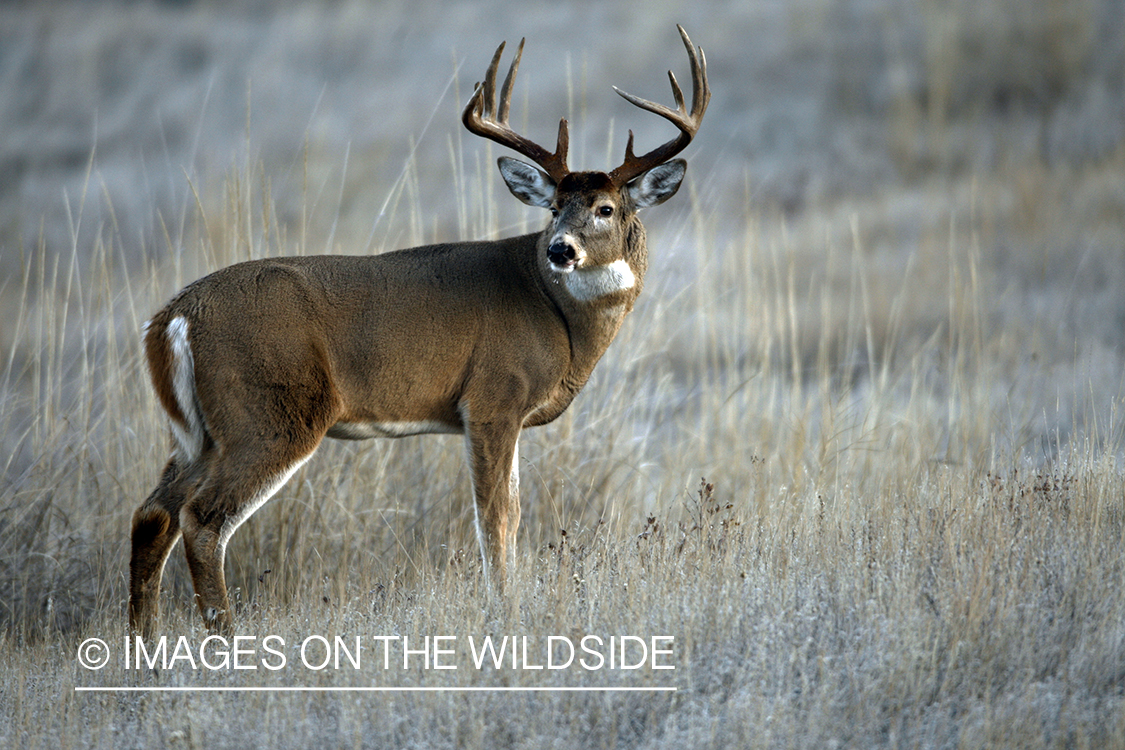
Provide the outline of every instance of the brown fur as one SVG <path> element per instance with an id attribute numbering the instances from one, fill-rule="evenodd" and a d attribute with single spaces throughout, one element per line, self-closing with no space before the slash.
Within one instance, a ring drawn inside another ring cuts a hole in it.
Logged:
<path id="1" fill-rule="evenodd" d="M 158 399 L 172 421 L 177 444 L 158 484 L 133 517 L 129 618 L 131 629 L 150 636 L 156 626 L 161 575 L 170 549 L 182 535 L 200 613 L 210 628 L 226 632 L 234 625 L 222 570 L 226 543 L 233 531 L 309 457 L 325 437 L 358 438 L 390 433 L 457 432 L 466 435 L 485 565 L 503 586 L 520 519 L 516 450 L 521 429 L 553 421 L 568 407 L 617 333 L 641 289 L 647 265 L 646 239 L 636 209 L 661 203 L 677 191 L 686 163 L 632 156 L 631 140 L 625 163 L 640 176 L 628 183 L 601 172 L 565 172 L 565 124 L 548 174 L 519 161 L 501 159 L 501 172 L 513 193 L 528 203 L 550 209 L 555 217 L 542 232 L 495 241 L 434 245 L 367 257 L 321 256 L 258 260 L 230 266 L 189 285 L 150 320 L 145 338 L 146 357 Z M 508 132 L 505 122 L 469 129 L 489 136 Z M 467 125 L 481 106 L 482 88 L 466 108 Z M 697 74 L 706 76 L 685 33 L 680 29 Z M 537 154 L 546 152 L 517 138 L 512 142 Z M 488 75 L 494 79 L 498 52 Z M 639 173 L 642 160 L 654 162 Z"/>
<path id="2" fill-rule="evenodd" d="M 172 459 L 159 484 L 134 517 L 130 616 L 134 630 L 149 633 L 155 625 L 160 574 L 169 549 L 182 532 L 200 609 L 211 626 L 226 629 L 232 624 L 222 571 L 223 531 L 267 485 L 314 451 L 331 428 L 364 423 L 432 422 L 470 436 L 475 491 L 492 567 L 502 580 L 519 522 L 518 498 L 510 497 L 510 468 L 520 429 L 552 421 L 570 404 L 617 331 L 640 286 L 644 270 L 643 232 L 632 231 L 629 255 L 638 286 L 612 294 L 622 311 L 615 317 L 569 299 L 541 277 L 542 236 L 530 235 L 495 242 L 432 246 L 366 258 L 325 256 L 252 261 L 221 270 L 189 286 L 151 320 L 146 341 L 154 387 L 171 419 L 186 425 L 172 385 L 175 368 L 165 336 L 172 319 L 185 318 L 194 362 L 194 388 L 206 432 L 203 453 L 188 466 L 184 455 Z M 620 246 L 605 249 L 619 259 Z"/>

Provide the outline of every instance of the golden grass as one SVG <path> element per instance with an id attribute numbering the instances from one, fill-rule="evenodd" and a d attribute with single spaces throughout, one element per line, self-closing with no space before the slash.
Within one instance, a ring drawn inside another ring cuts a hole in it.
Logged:
<path id="1" fill-rule="evenodd" d="M 130 514 L 155 484 L 169 441 L 139 355 L 140 324 L 184 283 L 225 264 L 272 254 L 378 251 L 430 241 L 515 234 L 543 221 L 505 196 L 489 149 L 448 144 L 449 195 L 430 195 L 435 179 L 412 154 L 400 165 L 379 139 L 341 151 L 311 144 L 277 177 L 248 157 L 220 178 L 189 172 L 186 209 L 160 218 L 141 251 L 91 159 L 83 193 L 67 195 L 69 252 L 57 253 L 58 225 L 2 245 L 4 269 L 19 268 L 0 288 L 0 746 L 23 747 L 712 747 L 1125 748 L 1125 653 L 1123 420 L 1125 149 L 1070 153 L 1046 142 L 1070 134 L 1055 122 L 1037 152 L 1019 130 L 992 132 L 995 110 L 1063 102 L 1099 64 L 1095 3 L 1050 3 L 1024 16 L 1009 2 L 921 3 L 922 24 L 893 24 L 918 8 L 890 5 L 882 52 L 907 73 L 882 105 L 871 105 L 870 67 L 885 62 L 862 44 L 830 50 L 841 116 L 884 105 L 887 161 L 899 174 L 842 190 L 811 191 L 774 209 L 748 176 L 743 197 L 693 164 L 682 195 L 648 215 L 651 271 L 637 309 L 568 413 L 522 438 L 520 560 L 508 599 L 490 599 L 480 580 L 461 439 L 437 436 L 326 445 L 231 541 L 226 566 L 240 635 L 255 637 L 254 670 L 123 665 Z M 588 636 L 673 636 L 672 670 L 476 668 L 467 639 L 527 636 L 535 665 L 546 638 Z M 165 571 L 163 631 L 197 650 L 204 640 L 179 546 Z M 455 671 L 383 665 L 377 637 L 453 636 Z M 362 668 L 313 669 L 300 663 L 300 644 L 312 635 L 364 643 Z M 676 687 L 676 692 L 256 692 L 249 688 L 527 688 Z M 841 19 L 830 6 L 792 16 L 791 42 L 819 48 Z M 89 637 L 106 640 L 114 657 L 102 670 L 83 669 L 75 658 Z M 231 692 L 78 692 L 75 687 L 234 688 Z M 262 667 L 264 636 L 284 639 L 285 668 Z M 344 3 L 333 18 L 354 42 L 362 6 Z M 164 10 L 145 9 L 141 31 L 164 35 Z M 732 20 L 709 30 L 717 43 L 744 28 Z M 185 16 L 201 29 L 213 25 L 208 10 Z M 275 47 L 288 44 L 296 24 L 274 34 Z M 708 45 L 718 77 L 724 59 Z"/>
<path id="2" fill-rule="evenodd" d="M 231 540 L 227 571 L 242 635 L 283 637 L 290 662 L 282 670 L 126 670 L 121 664 L 130 513 L 154 484 L 166 450 L 164 427 L 140 364 L 137 331 L 143 318 L 200 270 L 251 256 L 306 251 L 305 233 L 274 220 L 267 183 L 253 171 L 230 175 L 218 209 L 200 199 L 185 233 L 145 269 L 126 267 L 107 232 L 91 257 L 52 261 L 28 251 L 20 290 L 8 310 L 15 331 L 4 363 L 2 428 L 8 457 L 0 493 L 0 685 L 0 744 L 25 746 L 501 746 L 1124 747 L 1122 545 L 1125 526 L 1119 348 L 1066 327 L 1113 311 L 1109 297 L 1090 296 L 1085 311 L 1067 287 L 1084 279 L 1081 266 L 1059 282 L 1057 249 L 1078 240 L 1049 215 L 1064 191 L 1090 216 L 1082 235 L 1101 238 L 1085 262 L 1113 275 L 1111 250 L 1122 229 L 1122 208 L 1098 186 L 1123 172 L 1119 155 L 1081 172 L 1033 165 L 952 184 L 823 207 L 793 221 L 759 209 L 721 222 L 691 193 L 689 210 L 649 220 L 653 273 L 637 310 L 575 406 L 554 425 L 527 433 L 522 445 L 524 519 L 519 570 L 510 599 L 490 602 L 480 584 L 459 440 L 436 437 L 328 445 Z M 674 636 L 673 671 L 475 669 L 465 647 L 469 637 L 587 635 Z M 74 686 L 415 687 L 674 686 L 676 693 L 77 693 Z M 372 636 L 456 636 L 458 670 L 380 669 Z M 296 646 L 310 635 L 360 637 L 368 646 L 363 669 L 311 670 L 298 664 Z M 203 641 L 178 548 L 165 578 L 164 632 Z M 100 672 L 76 667 L 77 645 L 90 636 L 105 639 L 119 656 Z"/>

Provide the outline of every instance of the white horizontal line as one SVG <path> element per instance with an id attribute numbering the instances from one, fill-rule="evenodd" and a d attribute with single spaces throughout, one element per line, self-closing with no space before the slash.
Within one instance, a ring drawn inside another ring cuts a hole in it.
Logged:
<path id="1" fill-rule="evenodd" d="M 383 687 L 369 686 L 347 687 L 284 686 L 271 687 L 267 686 L 257 686 L 235 687 L 231 686 L 163 687 L 120 686 L 97 687 L 75 686 L 75 692 L 675 692 L 679 688 L 666 686 L 656 687 L 456 687 Z"/>

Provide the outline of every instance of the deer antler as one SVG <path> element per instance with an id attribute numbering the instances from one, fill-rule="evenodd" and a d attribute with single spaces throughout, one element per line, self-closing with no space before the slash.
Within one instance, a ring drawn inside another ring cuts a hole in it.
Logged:
<path id="1" fill-rule="evenodd" d="M 496 51 L 486 74 L 484 84 L 478 84 L 462 115 L 462 121 L 470 132 L 497 142 L 533 160 L 558 184 L 570 171 L 566 164 L 569 138 L 566 118 L 560 120 L 556 149 L 553 155 L 541 146 L 514 132 L 508 123 L 511 94 L 524 44 L 522 39 L 502 87 L 498 109 L 496 105 L 495 89 L 496 71 L 506 43 L 501 43 Z"/>
<path id="2" fill-rule="evenodd" d="M 706 57 L 701 47 L 697 50 L 681 25 L 677 26 L 690 58 L 692 81 L 692 104 L 690 113 L 686 111 L 683 94 L 673 73 L 668 71 L 677 110 L 634 96 L 614 87 L 618 94 L 636 106 L 659 115 L 675 124 L 682 131 L 676 138 L 639 157 L 633 154 L 634 137 L 630 129 L 624 162 L 608 175 L 615 185 L 624 185 L 649 169 L 667 161 L 687 147 L 696 133 L 709 102 L 710 92 L 707 80 Z"/>

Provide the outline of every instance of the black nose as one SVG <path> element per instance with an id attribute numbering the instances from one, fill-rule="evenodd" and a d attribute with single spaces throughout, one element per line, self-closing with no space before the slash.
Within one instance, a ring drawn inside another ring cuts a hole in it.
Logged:
<path id="1" fill-rule="evenodd" d="M 576 259 L 576 252 L 572 246 L 563 242 L 550 244 L 547 252 L 548 260 L 556 265 L 563 266 L 570 264 Z"/>

